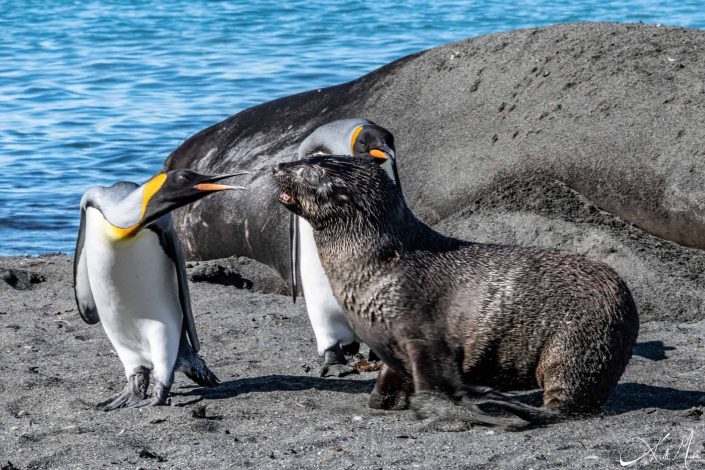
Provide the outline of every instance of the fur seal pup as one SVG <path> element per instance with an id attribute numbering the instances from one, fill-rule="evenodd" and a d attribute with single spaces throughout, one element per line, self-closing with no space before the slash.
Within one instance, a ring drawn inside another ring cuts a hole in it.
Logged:
<path id="1" fill-rule="evenodd" d="M 184 372 L 191 379 L 201 386 L 215 386 L 219 381 L 197 354 L 200 347 L 191 308 L 183 255 L 168 213 L 175 208 L 190 203 L 217 191 L 237 188 L 215 183 L 221 180 L 241 173 L 212 176 L 202 175 L 189 170 L 176 170 L 158 174 L 141 186 L 130 182 L 121 182 L 109 187 L 93 187 L 86 192 L 81 201 L 81 219 L 74 261 L 74 288 L 79 314 L 89 324 L 100 322 L 123 364 L 127 380 L 125 389 L 96 406 L 106 411 L 126 406 L 165 405 L 173 381 L 174 369 Z M 153 397 L 146 397 L 151 372 L 155 380 Z"/>
<path id="2" fill-rule="evenodd" d="M 320 370 L 320 376 L 334 375 L 339 377 L 356 371 L 347 364 L 346 354 L 356 354 L 359 350 L 359 344 L 340 307 L 335 298 L 320 261 L 313 234 L 313 230 L 306 220 L 296 216 L 292 212 L 290 222 L 291 283 L 294 302 L 298 291 L 297 280 L 300 274 L 303 291 L 306 299 L 306 309 L 316 338 L 318 354 L 323 357 L 323 364 Z M 388 130 L 366 119 L 341 119 L 320 126 L 301 143 L 298 154 L 300 159 L 317 154 L 329 154 L 350 155 L 351 158 L 364 156 L 373 158 L 398 187 L 400 186 L 395 156 L 394 137 Z"/>
<path id="3" fill-rule="evenodd" d="M 598 413 L 629 362 L 640 326 L 636 306 L 626 285 L 609 266 L 573 253 L 520 247 L 473 243 L 443 236 L 417 220 L 392 182 L 380 168 L 368 159 L 347 159 L 325 156 L 275 166 L 272 173 L 280 191 L 278 201 L 311 224 L 320 256 L 334 292 L 357 336 L 371 347 L 385 363 L 369 402 L 372 407 L 403 408 L 411 393 L 410 405 L 420 417 L 447 415 L 451 403 L 438 397 L 459 398 L 470 412 L 468 420 L 510 425 L 516 418 L 486 418 L 487 404 L 495 405 L 527 421 L 542 422 L 571 414 Z M 538 386 L 544 390 L 543 408 L 535 408 L 512 400 L 494 389 L 530 389 Z"/>

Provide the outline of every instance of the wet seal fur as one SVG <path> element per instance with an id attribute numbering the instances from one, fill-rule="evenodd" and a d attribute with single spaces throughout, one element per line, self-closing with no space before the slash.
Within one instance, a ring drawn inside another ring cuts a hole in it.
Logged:
<path id="1" fill-rule="evenodd" d="M 417 220 L 394 185 L 371 159 L 352 160 L 326 156 L 277 165 L 273 170 L 281 204 L 311 223 L 321 259 L 334 292 L 355 332 L 385 363 L 370 398 L 370 407 L 402 410 L 410 404 L 420 417 L 443 417 L 465 408 L 472 422 L 510 425 L 517 421 L 488 415 L 496 408 L 537 424 L 572 415 L 599 412 L 629 363 L 640 326 L 636 306 L 627 286 L 608 265 L 568 252 L 468 242 L 443 236 Z M 520 403 L 495 390 L 524 390 L 540 387 L 544 390 L 542 409 Z M 446 397 L 462 402 L 466 407 L 454 407 Z"/>

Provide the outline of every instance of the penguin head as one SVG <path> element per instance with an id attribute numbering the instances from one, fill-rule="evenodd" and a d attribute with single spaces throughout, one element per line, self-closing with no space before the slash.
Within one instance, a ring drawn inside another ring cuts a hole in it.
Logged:
<path id="1" fill-rule="evenodd" d="M 299 148 L 299 159 L 315 155 L 348 155 L 354 157 L 372 157 L 376 163 L 380 165 L 391 179 L 400 187 L 400 184 L 396 167 L 394 137 L 390 131 L 366 119 L 342 119 L 327 123 L 319 127 L 302 142 Z"/>
<path id="2" fill-rule="evenodd" d="M 113 237 L 121 239 L 133 236 L 140 230 L 164 215 L 180 207 L 198 200 L 210 194 L 224 190 L 241 189 L 247 188 L 220 184 L 218 182 L 227 178 L 248 173 L 243 172 L 215 175 L 205 175 L 186 169 L 178 169 L 165 172 L 161 172 L 136 189 L 120 205 L 120 210 L 132 214 L 129 227 L 113 226 Z M 139 214 L 135 222 L 135 215 L 138 210 Z"/>
<path id="3" fill-rule="evenodd" d="M 387 162 L 388 163 L 394 162 L 395 154 L 394 137 L 387 129 L 372 123 L 355 128 L 353 132 L 351 140 L 351 151 L 353 156 L 359 156 L 368 155 L 375 159 L 378 164 L 383 165 Z"/>
<path id="4" fill-rule="evenodd" d="M 291 211 L 307 220 L 316 231 L 334 224 L 344 226 L 356 221 L 382 219 L 396 207 L 404 206 L 404 202 L 398 187 L 388 178 L 372 157 L 362 157 L 353 159 L 343 156 L 332 156 L 327 155 L 311 157 L 300 161 L 279 164 L 273 168 L 273 177 L 280 191 L 279 202 Z"/>

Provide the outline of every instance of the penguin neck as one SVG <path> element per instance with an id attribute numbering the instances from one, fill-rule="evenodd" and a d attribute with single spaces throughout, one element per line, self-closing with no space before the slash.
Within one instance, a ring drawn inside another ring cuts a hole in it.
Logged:
<path id="1" fill-rule="evenodd" d="M 132 238 L 139 232 L 140 228 L 139 223 L 143 213 L 144 187 L 140 186 L 108 209 L 102 211 L 103 216 L 108 224 L 108 236 L 116 241 Z"/>

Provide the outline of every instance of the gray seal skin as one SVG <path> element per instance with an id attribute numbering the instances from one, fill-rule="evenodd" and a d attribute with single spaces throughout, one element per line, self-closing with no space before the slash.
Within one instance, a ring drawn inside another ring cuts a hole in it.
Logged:
<path id="1" fill-rule="evenodd" d="M 334 119 L 360 115 L 381 123 L 395 135 L 400 155 L 399 170 L 408 204 L 427 224 L 442 220 L 496 192 L 499 185 L 525 180 L 527 175 L 537 176 L 537 192 L 551 192 L 550 182 L 559 181 L 586 197 L 595 205 L 656 236 L 688 246 L 705 248 L 705 197 L 700 176 L 705 172 L 702 143 L 705 139 L 705 94 L 701 93 L 701 78 L 705 72 L 705 55 L 681 53 L 705 48 L 704 31 L 642 25 L 585 23 L 491 34 L 453 43 L 402 58 L 349 83 L 289 96 L 249 108 L 189 138 L 166 159 L 166 169 L 189 168 L 206 173 L 250 170 L 249 193 L 207 200 L 176 211 L 173 219 L 188 259 L 210 259 L 238 255 L 252 258 L 276 268 L 284 280 L 289 280 L 288 225 L 285 213 L 267 196 L 270 165 L 292 159 L 300 142 L 317 127 Z"/>
<path id="2" fill-rule="evenodd" d="M 327 156 L 279 165 L 272 170 L 280 192 L 279 202 L 311 223 L 320 257 L 334 292 L 356 334 L 378 354 L 385 364 L 370 398 L 371 407 L 404 408 L 409 394 L 411 406 L 421 417 L 438 415 L 443 407 L 434 402 L 438 395 L 470 400 L 512 402 L 505 410 L 530 421 L 599 411 L 629 362 L 639 329 L 637 309 L 627 286 L 609 266 L 573 253 L 509 246 L 473 243 L 443 236 L 417 220 L 390 179 L 369 159 L 350 160 Z M 495 390 L 524 390 L 540 387 L 544 390 L 543 408 L 536 412 L 526 411 L 530 406 L 517 404 Z"/>

